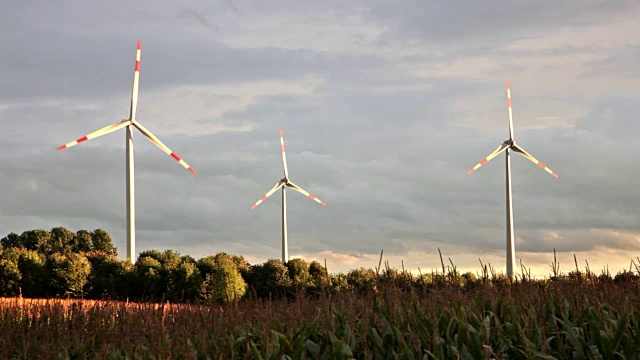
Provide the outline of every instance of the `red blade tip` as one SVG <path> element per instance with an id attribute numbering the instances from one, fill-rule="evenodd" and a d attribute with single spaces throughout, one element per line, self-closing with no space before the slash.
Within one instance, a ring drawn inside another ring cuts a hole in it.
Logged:
<path id="1" fill-rule="evenodd" d="M 141 48 L 141 42 L 142 41 L 138 40 L 137 45 L 137 49 L 140 50 Z"/>
<path id="2" fill-rule="evenodd" d="M 57 151 L 62 150 L 66 148 L 66 145 L 63 145 L 57 148 L 56 149 Z"/>

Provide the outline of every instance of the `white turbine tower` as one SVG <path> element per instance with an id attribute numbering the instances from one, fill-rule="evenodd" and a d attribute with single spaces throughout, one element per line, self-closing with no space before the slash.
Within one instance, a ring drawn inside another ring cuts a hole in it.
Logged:
<path id="1" fill-rule="evenodd" d="M 139 78 L 141 47 L 141 42 L 138 40 L 135 66 L 129 118 L 105 127 L 76 140 L 68 143 L 57 148 L 57 150 L 62 150 L 71 147 L 88 140 L 113 132 L 122 128 L 126 128 L 126 202 L 127 242 L 127 257 L 133 264 L 135 261 L 135 201 L 134 168 L 133 143 L 132 133 L 135 126 L 146 138 L 177 161 L 184 167 L 194 174 L 197 172 L 161 142 L 158 138 L 145 128 L 135 120 L 138 96 Z"/>
<path id="2" fill-rule="evenodd" d="M 287 263 L 288 259 L 287 228 L 286 196 L 286 187 L 289 187 L 298 192 L 306 196 L 324 206 L 327 204 L 306 191 L 289 180 L 288 169 L 283 135 L 283 131 L 280 129 L 280 136 L 281 148 L 284 170 L 284 178 L 279 181 L 275 186 L 264 195 L 254 204 L 251 207 L 252 210 L 264 201 L 279 189 L 282 188 L 282 261 Z"/>
<path id="3" fill-rule="evenodd" d="M 516 262 L 515 255 L 515 249 L 512 200 L 510 149 L 519 153 L 555 177 L 559 177 L 556 173 L 527 152 L 515 142 L 514 137 L 512 110 L 512 104 L 510 86 L 509 80 L 507 80 L 508 116 L 509 139 L 502 144 L 493 152 L 469 170 L 467 174 L 470 174 L 477 169 L 504 151 L 506 155 L 506 250 L 506 262 L 507 276 L 512 280 L 514 272 L 513 268 Z"/>

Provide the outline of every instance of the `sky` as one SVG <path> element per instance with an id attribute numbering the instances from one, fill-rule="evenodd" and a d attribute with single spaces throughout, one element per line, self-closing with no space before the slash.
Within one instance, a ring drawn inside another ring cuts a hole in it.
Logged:
<path id="1" fill-rule="evenodd" d="M 502 155 L 468 176 L 466 171 L 508 138 L 505 81 L 510 78 L 516 142 L 560 175 L 557 180 L 518 154 L 511 159 L 517 259 L 536 276 L 549 275 L 555 248 L 562 272 L 574 270 L 574 254 L 582 270 L 619 272 L 640 255 L 640 140 L 640 37 L 640 1 L 486 1 L 274 0 L 112 1 L 99 3 L 71 0 L 56 2 L 36 0 L 4 3 L 0 19 L 0 119 L 5 140 L 0 143 L 0 236 L 39 228 L 106 229 L 125 258 L 125 132 L 121 130 L 59 152 L 56 147 L 128 116 L 137 39 L 143 41 L 137 120 L 199 172 L 192 175 L 138 133 L 134 133 L 137 219 L 137 251 L 171 249 L 196 258 L 222 251 L 243 256 L 253 264 L 280 257 L 280 199 L 278 193 L 252 211 L 249 207 L 283 177 L 278 131 L 283 128 L 291 180 L 329 204 L 325 208 L 295 192 L 288 191 L 289 256 L 326 262 L 330 272 L 377 266 L 381 249 L 391 266 L 427 272 L 440 267 L 438 249 L 462 271 L 480 272 L 480 259 L 502 272 L 505 266 L 505 169 Z"/>

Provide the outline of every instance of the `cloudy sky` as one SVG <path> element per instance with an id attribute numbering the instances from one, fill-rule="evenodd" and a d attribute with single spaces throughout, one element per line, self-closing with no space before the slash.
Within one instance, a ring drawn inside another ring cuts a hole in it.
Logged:
<path id="1" fill-rule="evenodd" d="M 511 79 L 517 142 L 561 175 L 557 180 L 517 154 L 512 160 L 517 259 L 538 274 L 548 274 L 555 247 L 564 272 L 573 269 L 573 255 L 599 273 L 606 264 L 613 273 L 629 266 L 630 259 L 640 255 L 640 67 L 640 1 L 569 0 L 560 2 L 520 1 L 385 1 L 275 0 L 111 1 L 99 3 L 70 0 L 8 2 L 0 15 L 0 122 L 3 126 L 0 175 L 0 235 L 62 225 L 72 230 L 102 228 L 111 233 L 122 258 L 125 254 L 125 134 L 122 130 L 57 153 L 54 148 L 128 116 L 136 41 L 143 41 L 138 119 L 199 172 L 195 177 L 136 132 L 137 249 L 173 249 L 196 258 L 221 251 L 243 255 L 252 263 L 280 257 L 280 200 L 277 194 L 252 211 L 249 207 L 283 176 L 277 131 L 284 129 L 291 180 L 328 203 L 326 209 L 297 193 L 289 192 L 289 255 L 326 261 L 331 272 L 376 265 L 381 248 L 392 266 L 427 271 L 439 267 L 438 248 L 462 270 L 480 271 L 479 258 L 501 270 L 505 261 L 505 210 L 504 157 L 499 157 L 469 176 L 466 171 L 508 138 L 505 79 Z"/>

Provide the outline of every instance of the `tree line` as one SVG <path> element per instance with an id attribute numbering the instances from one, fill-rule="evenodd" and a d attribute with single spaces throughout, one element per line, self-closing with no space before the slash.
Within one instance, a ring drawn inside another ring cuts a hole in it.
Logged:
<path id="1" fill-rule="evenodd" d="M 301 294 L 314 295 L 351 291 L 360 292 L 375 292 L 380 286 L 391 286 L 402 289 L 414 288 L 425 289 L 442 286 L 474 287 L 489 283 L 498 285 L 506 282 L 506 277 L 484 268 L 483 274 L 459 273 L 453 264 L 442 267 L 442 271 L 416 275 L 406 271 L 379 265 L 374 269 L 360 267 L 343 274 L 331 274 L 317 261 L 308 262 L 302 259 L 292 259 L 285 263 L 278 259 L 271 259 L 261 264 L 251 264 L 241 256 L 228 254 L 223 252 L 198 259 L 170 250 L 163 251 L 151 250 L 141 252 L 135 264 L 119 259 L 110 235 L 103 229 L 71 231 L 63 227 L 56 227 L 48 231 L 39 229 L 26 231 L 19 235 L 12 232 L 0 240 L 0 296 L 19 296 L 37 298 L 69 297 L 91 299 L 217 303 L 235 301 L 244 297 L 267 298 L 294 297 Z M 589 271 L 583 272 L 577 269 L 565 276 L 553 276 L 554 280 L 627 281 L 638 282 L 640 277 L 630 270 L 611 277 L 607 272 L 597 276 Z M 525 276 L 520 281 L 533 281 Z"/>

